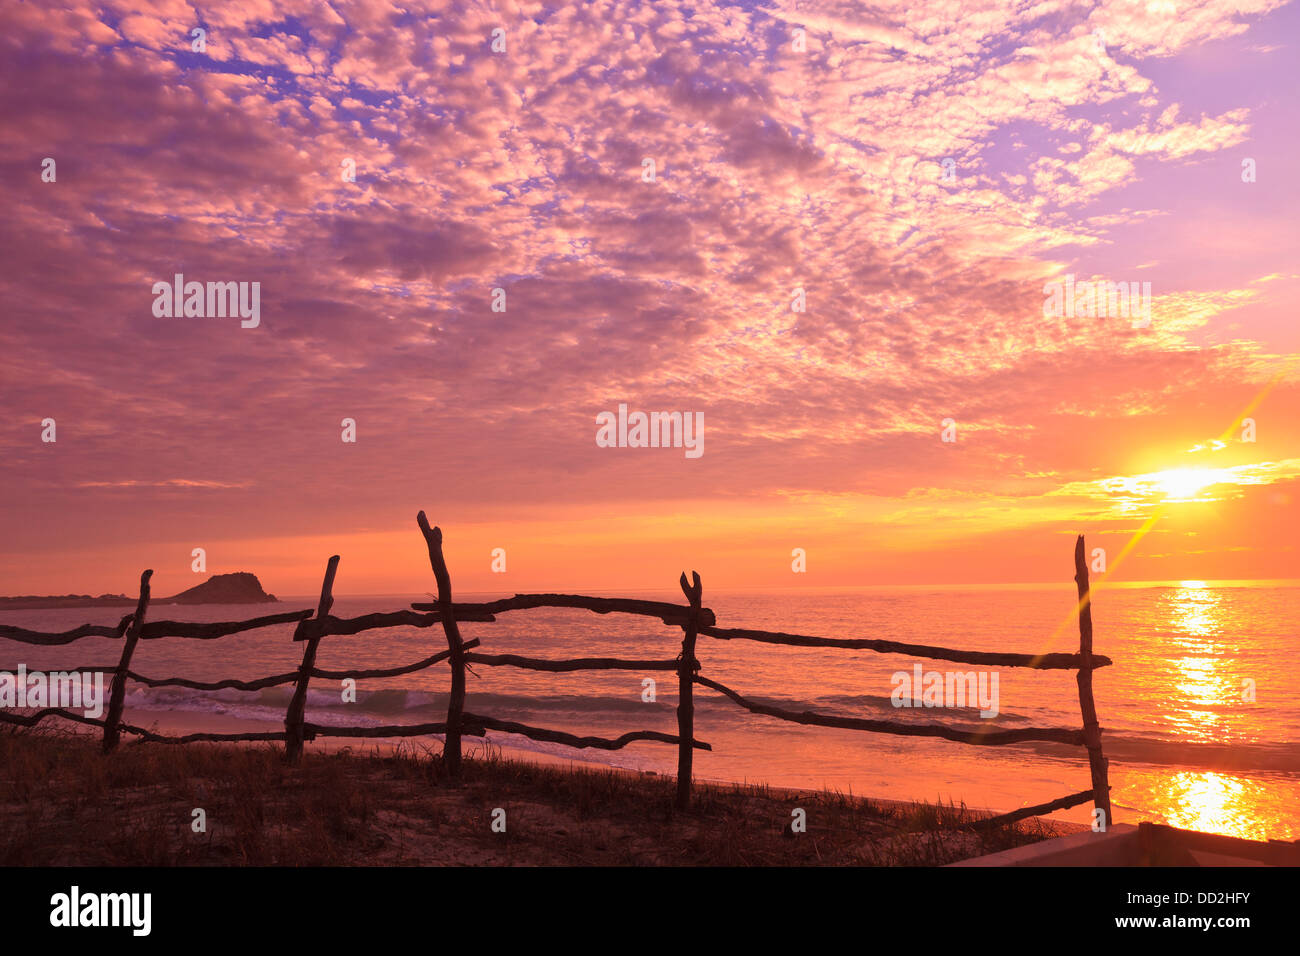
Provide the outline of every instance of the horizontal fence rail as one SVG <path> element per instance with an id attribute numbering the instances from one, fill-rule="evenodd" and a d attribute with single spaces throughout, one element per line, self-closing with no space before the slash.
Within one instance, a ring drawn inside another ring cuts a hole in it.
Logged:
<path id="1" fill-rule="evenodd" d="M 664 602 L 558 594 L 519 594 L 512 597 L 484 603 L 455 605 L 457 619 L 471 620 L 461 616 L 461 612 L 493 615 L 511 610 L 521 610 L 547 607 L 587 609 L 599 614 L 624 613 L 659 618 L 667 625 L 683 625 L 689 620 L 692 608 Z M 716 623 L 713 611 L 702 608 L 702 620 Z M 437 608 L 437 604 L 415 603 L 411 606 L 417 610 Z"/>
<path id="2" fill-rule="evenodd" d="M 1006 731 L 962 731 L 942 725 L 917 724 L 829 715 L 807 712 L 796 712 L 757 703 L 747 699 L 728 687 L 707 678 L 696 676 L 694 682 L 724 695 L 740 706 L 752 712 L 796 723 L 906 736 L 930 736 L 973 745 L 1001 745 L 1033 741 L 1046 741 L 1079 746 L 1084 746 L 1083 731 L 1057 728 L 1030 728 Z"/>
<path id="3" fill-rule="evenodd" d="M 86 624 L 62 633 L 49 633 L 33 631 L 8 625 L 0 625 L 0 637 L 28 644 L 50 646 L 68 644 L 88 636 L 100 636 L 118 639 L 122 638 L 133 619 L 133 615 L 126 615 L 116 627 Z"/>
<path id="4" fill-rule="evenodd" d="M 287 760 L 298 760 L 305 742 L 321 738 L 398 738 L 435 735 L 444 737 L 443 764 L 452 782 L 459 779 L 461 738 L 497 731 L 577 748 L 616 750 L 639 741 L 669 744 L 678 748 L 677 805 L 684 810 L 689 804 L 694 750 L 713 750 L 694 735 L 694 686 L 705 687 L 751 713 L 798 724 L 904 736 L 932 737 L 976 746 L 1000 746 L 1036 741 L 1083 747 L 1087 750 L 1093 787 L 1055 800 L 986 819 L 983 826 L 1007 823 L 1093 801 L 1100 829 L 1112 823 L 1108 776 L 1092 689 L 1092 671 L 1113 664 L 1109 658 L 1092 652 L 1091 600 L 1083 536 L 1076 538 L 1075 562 L 1080 638 L 1079 653 L 1026 654 L 974 651 L 877 639 L 842 639 L 718 626 L 715 612 L 703 606 L 699 574 L 679 579 L 687 604 L 566 594 L 521 594 L 489 602 L 455 603 L 442 547 L 442 531 L 417 514 L 438 589 L 438 602 L 412 603 L 411 609 L 342 618 L 330 615 L 339 556 L 329 558 L 317 608 L 261 616 L 242 621 L 205 623 L 146 620 L 152 571 L 143 572 L 136 610 L 113 626 L 88 624 L 63 632 L 43 632 L 0 624 L 0 638 L 37 646 L 62 646 L 92 636 L 123 642 L 118 663 L 76 669 L 113 674 L 107 715 L 96 719 L 54 706 L 26 714 L 0 713 L 0 722 L 30 728 L 51 717 L 102 728 L 104 752 L 112 752 L 123 732 L 145 741 L 171 744 L 247 741 L 284 742 Z M 1083 727 L 977 730 L 793 710 L 762 703 L 702 674 L 696 650 L 698 636 L 815 649 L 864 650 L 976 665 L 1076 671 Z M 615 738 L 581 735 L 469 712 L 465 708 L 465 673 L 469 664 L 557 673 L 605 670 L 675 672 L 678 676 L 677 735 L 653 730 L 632 731 Z M 474 652 L 481 640 L 461 638 L 459 622 L 494 622 L 500 613 L 541 608 L 584 609 L 599 614 L 623 613 L 655 618 L 683 630 L 681 652 L 673 660 L 600 657 L 557 659 Z M 177 686 L 202 691 L 256 691 L 279 685 L 294 684 L 282 731 L 168 735 L 123 722 L 122 713 L 127 682 L 153 687 Z M 303 659 L 295 671 L 248 680 L 199 681 L 181 677 L 148 678 L 129 668 L 138 641 L 175 637 L 206 640 L 292 622 L 292 640 L 303 644 Z M 393 678 L 447 662 L 452 680 L 446 721 L 365 727 L 323 725 L 306 720 L 306 696 L 310 679 L 361 680 Z M 410 664 L 372 669 L 330 670 L 315 666 L 321 639 L 395 627 L 427 628 L 441 624 L 447 647 Z"/>
<path id="5" fill-rule="evenodd" d="M 588 658 L 561 660 L 538 659 L 506 654 L 501 655 L 468 654 L 465 661 L 490 666 L 508 666 L 548 672 L 569 672 L 581 670 L 619 669 L 626 670 L 677 670 L 678 662 L 674 660 L 629 660 L 609 658 Z"/>
<path id="6" fill-rule="evenodd" d="M 1018 667 L 1037 669 L 1080 669 L 1085 661 L 1082 654 L 1055 653 L 1038 655 L 968 651 L 874 639 L 836 639 L 743 629 L 704 627 L 699 633 L 723 640 L 741 639 L 788 646 L 871 650 L 882 653 L 893 653 L 922 658 L 991 666 Z M 1097 668 L 1111 665 L 1112 661 L 1106 656 L 1092 655 L 1091 666 Z"/>

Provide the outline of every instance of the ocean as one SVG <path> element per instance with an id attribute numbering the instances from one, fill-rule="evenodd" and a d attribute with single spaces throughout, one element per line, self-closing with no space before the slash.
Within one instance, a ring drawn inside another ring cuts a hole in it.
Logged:
<path id="1" fill-rule="evenodd" d="M 1300 671 L 1294 666 L 1300 583 L 1185 582 L 1105 588 L 1094 594 L 1095 651 L 1116 661 L 1094 675 L 1116 822 L 1151 821 L 1257 839 L 1300 839 Z M 842 791 L 895 800 L 942 800 L 1005 812 L 1090 788 L 1086 750 L 1035 742 L 996 747 L 797 725 L 744 711 L 709 689 L 696 687 L 696 736 L 714 748 L 695 755 L 696 778 Z M 835 589 L 704 593 L 720 625 L 845 638 L 878 638 L 964 649 L 1032 653 L 1078 650 L 1073 585 L 1007 587 Z M 701 636 L 697 650 L 701 673 L 755 700 L 792 710 L 996 729 L 1081 726 L 1075 672 L 997 668 L 998 716 L 981 718 L 978 707 L 895 707 L 895 674 L 966 672 L 983 668 L 875 652 L 793 648 Z M 610 737 L 640 728 L 675 733 L 676 676 L 670 672 L 601 671 L 558 674 L 476 665 L 468 679 L 467 711 L 575 733 Z M 480 652 L 559 658 L 598 656 L 672 660 L 680 649 L 681 630 L 638 616 L 543 609 L 501 613 L 495 623 L 461 623 L 463 637 L 481 639 Z M 303 647 L 291 641 L 291 625 L 208 641 L 173 638 L 141 642 L 131 668 L 144 676 L 247 680 L 296 669 Z M 446 714 L 447 665 L 400 677 L 361 683 L 356 703 L 344 703 L 338 682 L 315 679 L 308 695 L 308 720 L 323 724 L 375 725 L 439 720 Z M 281 725 L 291 684 L 256 693 L 129 687 L 126 722 L 176 731 L 213 715 Z M 428 629 L 394 628 L 322 640 L 318 667 L 335 670 L 398 666 L 446 648 L 440 625 Z M 89 637 L 70 646 L 39 648 L 0 639 L 0 671 L 114 667 L 120 643 Z M 640 741 L 620 751 L 578 750 L 491 731 L 492 745 L 644 771 L 675 773 L 675 747 Z M 0 611 L 0 623 L 57 632 L 86 622 L 115 624 L 126 608 Z M 149 619 L 219 621 L 316 606 L 312 595 L 269 606 L 154 607 Z M 428 595 L 337 597 L 332 613 L 341 617 L 405 608 Z M 1088 823 L 1092 804 L 1057 813 L 1059 819 Z M 682 602 L 681 593 L 646 592 L 619 595 Z M 501 595 L 457 593 L 457 601 L 484 601 Z M 655 680 L 652 702 L 644 680 Z M 466 738 L 469 752 L 483 742 Z"/>

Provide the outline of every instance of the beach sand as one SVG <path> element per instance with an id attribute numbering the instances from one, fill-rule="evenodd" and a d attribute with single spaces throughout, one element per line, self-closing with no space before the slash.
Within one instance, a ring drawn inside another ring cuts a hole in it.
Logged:
<path id="1" fill-rule="evenodd" d="M 844 794 L 696 781 L 689 812 L 673 809 L 674 778 L 618 769 L 466 739 L 462 781 L 453 784 L 442 767 L 440 740 L 428 737 L 406 742 L 328 738 L 308 743 L 300 765 L 285 765 L 282 744 L 143 744 L 127 736 L 116 753 L 102 756 L 97 735 L 59 731 L 0 733 L 0 753 L 13 772 L 0 785 L 0 864 L 209 865 L 939 865 L 1079 830 L 1079 826 L 1037 819 L 988 831 L 973 825 L 986 814 L 961 808 L 865 799 Z M 164 732 L 245 732 L 280 728 L 222 715 L 169 714 L 127 714 L 127 722 Z M 789 832 L 797 815 L 806 822 L 805 832 Z M 194 831 L 195 810 L 201 810 L 205 829 Z"/>

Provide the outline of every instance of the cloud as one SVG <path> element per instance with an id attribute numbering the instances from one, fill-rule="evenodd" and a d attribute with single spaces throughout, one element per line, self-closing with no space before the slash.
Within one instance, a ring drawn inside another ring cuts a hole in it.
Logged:
<path id="1" fill-rule="evenodd" d="M 1267 92 L 1288 52 L 1255 53 L 1267 18 L 1288 16 L 1277 3 L 1109 4 L 1089 10 L 1055 0 L 1019 7 L 991 0 L 923 11 L 904 4 L 795 6 L 599 2 L 552 9 L 536 3 L 117 2 L 0 9 L 0 110 L 13 145 L 2 160 L 9 185 L 0 359 L 13 426 L 0 436 L 14 493 L 0 518 L 35 535 L 28 502 L 43 501 L 68 518 L 119 488 L 210 489 L 241 528 L 294 530 L 327 504 L 359 527 L 387 520 L 389 504 L 429 493 L 472 507 L 641 508 L 647 501 L 801 493 L 906 495 L 934 485 L 998 495 L 1015 474 L 1126 471 L 1131 448 L 1165 433 L 1185 436 L 1180 451 L 1231 419 L 1287 352 L 1285 282 L 1298 249 L 1279 220 L 1278 172 L 1241 191 L 1239 152 L 1295 116 Z M 597 453 L 591 416 L 623 399 L 637 406 L 705 410 L 710 450 L 693 472 Z M 1042 282 L 1062 273 L 1153 282 L 1153 326 L 1042 316 Z M 219 319 L 154 319 L 150 284 L 179 272 L 199 281 L 260 281 L 264 320 L 256 331 Z M 1230 50 L 1242 63 L 1213 96 L 1186 73 L 1208 47 Z M 1282 237 L 1243 262 L 1232 252 L 1260 228 Z M 58 449 L 33 444 L 32 422 L 59 419 Z M 1210 241 L 1221 245 L 1215 272 L 1189 265 Z M 935 438 L 945 416 L 960 423 L 959 451 Z M 1270 400 L 1294 410 L 1297 380 L 1291 374 Z M 358 420 L 357 446 L 338 440 L 343 416 Z M 189 30 L 208 29 L 207 54 L 190 51 Z M 42 158 L 58 160 L 57 183 L 40 181 Z M 163 521 L 191 521 L 180 504 L 164 504 Z M 494 28 L 505 29 L 506 53 L 491 52 Z M 807 312 L 790 310 L 796 288 L 805 290 Z M 656 161 L 655 182 L 642 180 L 644 158 Z M 508 310 L 490 308 L 499 287 Z"/>

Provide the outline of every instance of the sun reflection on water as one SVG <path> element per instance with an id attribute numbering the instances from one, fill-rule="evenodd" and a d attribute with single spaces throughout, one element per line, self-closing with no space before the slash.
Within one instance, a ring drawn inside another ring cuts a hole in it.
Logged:
<path id="1" fill-rule="evenodd" d="M 1168 717 L 1182 738 L 1197 741 L 1222 741 L 1227 729 L 1227 715 L 1225 707 L 1239 699 L 1234 677 L 1223 670 L 1224 615 L 1221 595 L 1202 581 L 1183 581 L 1170 598 L 1169 623 L 1172 636 L 1170 655 L 1172 689 L 1177 692 L 1173 697 Z"/>
<path id="2" fill-rule="evenodd" d="M 1218 633 L 1221 624 L 1218 614 L 1221 598 L 1215 590 L 1207 587 L 1205 581 L 1183 581 L 1173 596 L 1172 624 L 1181 632 L 1194 637 L 1208 637 Z"/>
<path id="3" fill-rule="evenodd" d="M 1240 620 L 1234 618 L 1221 590 L 1202 581 L 1188 580 L 1166 593 L 1157 626 L 1162 633 L 1160 644 L 1153 650 L 1160 660 L 1151 670 L 1166 703 L 1161 718 L 1177 738 L 1190 744 L 1229 745 L 1252 740 L 1251 713 L 1241 708 L 1240 663 L 1242 655 Z M 1290 828 L 1275 799 L 1259 781 L 1229 773 L 1190 770 L 1149 776 L 1147 805 L 1172 826 L 1260 840 Z"/>
<path id="4" fill-rule="evenodd" d="M 1179 772 L 1170 777 L 1157 795 L 1156 804 L 1169 824 L 1177 827 L 1253 839 L 1266 839 L 1270 829 L 1278 823 L 1262 812 L 1265 802 L 1263 788 L 1256 784 L 1242 779 L 1213 772 Z"/>

